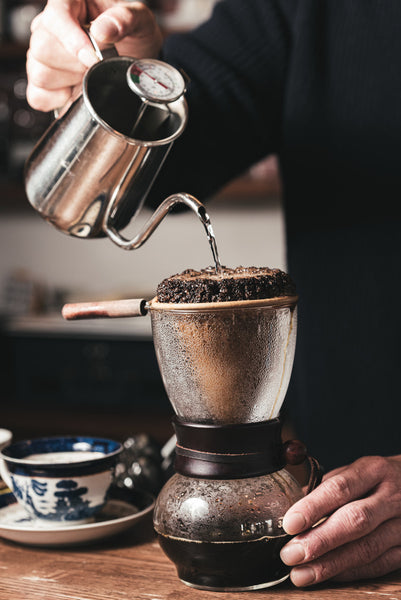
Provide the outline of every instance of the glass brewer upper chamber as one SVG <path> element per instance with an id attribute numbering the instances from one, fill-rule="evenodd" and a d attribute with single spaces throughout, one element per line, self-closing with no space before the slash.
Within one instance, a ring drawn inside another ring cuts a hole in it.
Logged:
<path id="1" fill-rule="evenodd" d="M 160 370 L 169 399 L 178 417 L 188 422 L 221 424 L 261 422 L 277 417 L 284 399 L 291 373 L 295 350 L 297 313 L 296 308 L 297 297 L 284 297 L 273 299 L 203 304 L 163 304 L 151 301 L 151 317 L 154 343 Z"/>

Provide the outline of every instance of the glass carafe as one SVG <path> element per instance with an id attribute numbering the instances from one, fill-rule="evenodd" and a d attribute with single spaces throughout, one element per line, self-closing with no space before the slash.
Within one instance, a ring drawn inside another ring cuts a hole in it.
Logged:
<path id="1" fill-rule="evenodd" d="M 289 538 L 282 528 L 282 519 L 288 508 L 304 495 L 298 482 L 284 467 L 288 462 L 297 463 L 307 458 L 305 450 L 300 443 L 282 445 L 279 413 L 288 386 L 295 351 L 296 329 L 296 296 L 264 300 L 190 305 L 164 304 L 152 301 L 150 307 L 154 344 L 164 384 L 176 415 L 175 426 L 177 437 L 175 473 L 163 488 L 157 500 L 154 515 L 154 524 L 161 546 L 176 566 L 179 577 L 187 585 L 201 589 L 232 591 L 264 588 L 279 583 L 288 577 L 288 569 L 279 558 L 280 549 Z M 309 489 L 319 480 L 314 459 L 310 459 L 313 469 Z"/>

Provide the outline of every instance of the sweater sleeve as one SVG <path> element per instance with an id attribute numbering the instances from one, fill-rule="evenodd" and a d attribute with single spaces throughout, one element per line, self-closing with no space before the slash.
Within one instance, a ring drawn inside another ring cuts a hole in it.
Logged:
<path id="1" fill-rule="evenodd" d="M 289 6 L 294 0 L 222 0 L 217 4 L 210 20 L 191 33 L 173 35 L 168 38 L 163 49 L 163 59 L 184 70 L 190 79 L 187 95 L 189 110 L 189 121 L 184 133 L 175 143 L 148 197 L 148 204 L 157 204 L 169 194 L 184 191 L 204 199 L 263 157 L 279 150 L 285 74 L 290 41 Z"/>

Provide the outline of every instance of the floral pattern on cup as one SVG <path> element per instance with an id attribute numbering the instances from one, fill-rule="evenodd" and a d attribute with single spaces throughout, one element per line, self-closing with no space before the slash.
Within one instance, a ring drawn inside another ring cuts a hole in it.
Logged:
<path id="1" fill-rule="evenodd" d="M 0 453 L 0 470 L 3 478 L 12 490 L 17 501 L 23 506 L 30 517 L 57 526 L 75 525 L 89 520 L 106 504 L 108 491 L 112 483 L 115 464 L 123 446 L 118 442 L 100 438 L 62 437 L 27 440 L 10 445 Z"/>
<path id="2" fill-rule="evenodd" d="M 108 488 L 111 482 L 111 472 L 90 477 L 98 477 L 98 493 L 93 497 L 93 487 L 91 500 L 88 499 L 88 488 L 85 484 L 84 478 L 80 479 L 63 479 L 54 483 L 50 481 L 29 478 L 21 476 L 11 475 L 12 488 L 17 500 L 22 501 L 28 513 L 34 518 L 55 521 L 78 521 L 83 521 L 90 518 L 104 506 L 106 499 L 106 495 L 103 490 Z M 105 486 L 104 479 L 108 480 Z"/>

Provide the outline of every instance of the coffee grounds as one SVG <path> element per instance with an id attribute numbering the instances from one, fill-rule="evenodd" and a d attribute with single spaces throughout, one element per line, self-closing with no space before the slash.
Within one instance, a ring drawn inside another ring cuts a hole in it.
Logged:
<path id="1" fill-rule="evenodd" d="M 272 269 L 265 267 L 244 267 L 240 266 L 234 269 L 222 267 L 222 273 L 218 275 L 212 267 L 198 271 L 192 269 L 188 269 L 179 274 L 173 275 L 163 280 L 157 287 L 157 300 L 162 303 L 196 303 L 225 302 L 262 299 L 296 295 L 296 286 L 288 274 L 278 268 Z"/>

